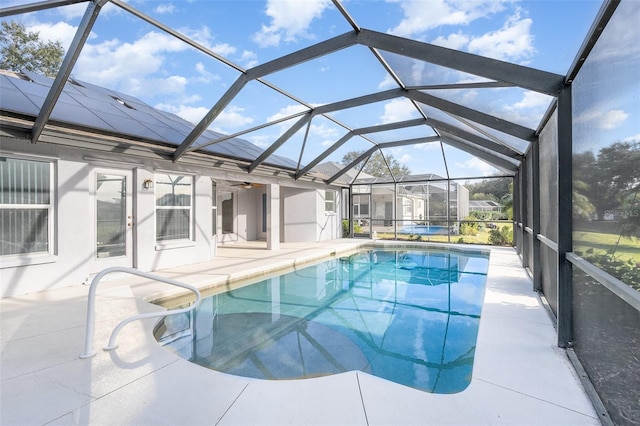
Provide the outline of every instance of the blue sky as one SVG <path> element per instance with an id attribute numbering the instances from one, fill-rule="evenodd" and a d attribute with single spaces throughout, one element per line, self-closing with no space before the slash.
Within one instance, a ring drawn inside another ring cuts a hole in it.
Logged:
<path id="1" fill-rule="evenodd" d="M 364 28 L 415 39 L 561 74 L 566 74 L 601 5 L 601 1 L 589 0 L 562 1 L 468 0 L 346 0 L 342 3 L 356 23 Z M 76 78 L 135 96 L 155 107 L 175 113 L 196 124 L 239 75 L 238 71 L 192 48 L 111 4 L 106 4 L 71 75 Z M 350 26 L 329 0 L 247 1 L 148 1 L 128 0 L 130 5 L 166 25 L 176 29 L 243 68 L 247 69 L 351 30 Z M 356 46 L 265 77 L 269 82 L 314 106 L 397 87 L 366 47 Z M 522 90 L 509 88 L 444 91 L 432 94 L 506 118 L 535 129 L 552 98 Z M 258 82 L 251 82 L 211 125 L 212 129 L 226 133 L 233 133 L 265 123 L 303 109 L 291 99 L 274 92 Z M 416 173 L 434 173 L 456 177 L 492 175 L 498 171 L 480 160 L 445 145 L 446 167 L 440 145 L 432 143 L 386 150 Z M 65 47 L 69 45 L 87 5 L 80 4 L 14 17 L 46 39 L 61 41 Z M 415 110 L 405 99 L 395 99 L 352 110 L 337 111 L 331 117 L 352 128 L 370 126 L 396 119 L 419 118 Z M 387 54 L 384 59 L 400 65 L 399 75 L 407 85 L 472 81 L 478 78 Z M 317 118 L 312 123 L 302 157 L 303 165 L 347 132 L 329 119 Z M 242 136 L 263 148 L 274 141 L 285 127 L 276 125 Z M 370 135 L 370 139 L 379 142 L 432 135 L 427 129 L 412 129 L 389 134 Z M 305 131 L 304 127 L 292 140 L 284 144 L 276 153 L 298 161 Z M 345 152 L 371 146 L 367 140 L 354 138 L 328 159 L 340 161 Z M 23 3 L 11 0 L 3 2 L 5 6 Z"/>

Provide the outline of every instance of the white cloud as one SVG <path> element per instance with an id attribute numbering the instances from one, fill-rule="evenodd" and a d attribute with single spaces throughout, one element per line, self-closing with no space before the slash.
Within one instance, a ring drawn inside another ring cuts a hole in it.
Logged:
<path id="1" fill-rule="evenodd" d="M 633 136 L 628 137 L 623 140 L 623 142 L 627 142 L 631 143 L 640 141 L 640 133 L 637 134 Z"/>
<path id="2" fill-rule="evenodd" d="M 434 150 L 440 151 L 441 146 L 439 142 L 430 142 L 428 143 L 422 143 L 413 145 L 412 148 L 414 148 L 423 151 L 436 151 Z"/>
<path id="3" fill-rule="evenodd" d="M 64 22 L 59 22 L 54 24 L 42 23 L 34 23 L 36 22 L 25 25 L 28 31 L 39 33 L 40 38 L 44 41 L 51 42 L 60 42 L 65 49 L 68 49 L 75 35 L 77 28 Z M 95 35 L 90 34 L 90 38 Z"/>
<path id="4" fill-rule="evenodd" d="M 194 125 L 201 121 L 208 111 L 208 109 L 204 107 L 192 107 L 184 105 L 164 104 L 156 104 L 155 108 L 169 112 L 174 114 L 194 124 Z"/>
<path id="5" fill-rule="evenodd" d="M 638 43 L 637 32 L 628 30 L 638 25 L 638 18 L 640 15 L 640 1 L 629 1 L 622 2 L 616 10 L 616 24 L 607 26 L 606 31 L 608 36 L 600 38 L 594 50 L 594 54 L 589 55 L 589 61 L 605 61 L 610 63 L 614 61 L 623 61 L 626 63 L 632 63 L 640 58 L 640 43 Z"/>
<path id="6" fill-rule="evenodd" d="M 290 116 L 297 113 L 307 110 L 307 108 L 302 105 L 298 104 L 292 104 L 280 109 L 279 111 L 272 115 L 267 118 L 268 123 L 269 122 L 273 121 Z M 291 125 L 288 123 L 287 127 Z"/>
<path id="7" fill-rule="evenodd" d="M 521 60 L 530 58 L 535 52 L 531 30 L 532 20 L 528 18 L 521 19 L 519 12 L 510 17 L 500 30 L 489 32 L 479 37 L 475 37 L 469 42 L 468 47 L 469 51 L 484 56 L 504 60 Z"/>
<path id="8" fill-rule="evenodd" d="M 450 34 L 446 37 L 440 36 L 434 40 L 433 40 L 432 44 L 438 45 L 444 47 L 457 50 L 461 50 L 466 47 L 470 40 L 470 37 L 462 32 Z"/>
<path id="9" fill-rule="evenodd" d="M 250 124 L 254 121 L 254 119 L 243 115 L 244 109 L 232 106 L 223 111 L 215 120 L 213 124 L 210 128 L 215 131 L 222 133 L 229 133 L 226 129 L 240 128 Z M 168 104 L 164 103 L 155 105 L 156 108 L 175 114 L 184 119 L 194 124 L 199 123 L 205 115 L 209 112 L 208 108 L 200 106 L 191 106 L 184 104 L 190 102 L 199 100 L 198 96 L 185 99 L 183 104 Z"/>
<path id="10" fill-rule="evenodd" d="M 418 114 L 414 106 L 410 100 L 402 98 L 404 99 L 394 99 L 384 105 L 384 113 L 382 117 L 380 117 L 382 124 L 399 121 L 408 120 L 417 117 Z"/>
<path id="11" fill-rule="evenodd" d="M 382 90 L 392 88 L 394 88 L 398 86 L 396 82 L 390 74 L 386 74 L 384 79 L 378 84 L 378 88 Z"/>
<path id="12" fill-rule="evenodd" d="M 155 32 L 149 32 L 139 39 L 132 43 L 122 43 L 115 39 L 96 44 L 86 44 L 74 70 L 80 79 L 84 79 L 98 85 L 112 87 L 118 83 L 131 79 L 141 79 L 160 70 L 165 60 L 163 53 L 182 51 L 186 48 L 185 44 L 171 36 Z M 163 91 L 165 87 L 159 86 L 154 89 Z"/>
<path id="13" fill-rule="evenodd" d="M 245 68 L 249 69 L 256 66 L 258 63 L 257 54 L 254 52 L 246 50 L 244 50 L 240 58 L 240 62 Z"/>
<path id="14" fill-rule="evenodd" d="M 404 164 L 410 163 L 414 158 L 414 157 L 408 154 L 405 154 L 396 159 L 400 162 Z"/>
<path id="15" fill-rule="evenodd" d="M 177 10 L 174 4 L 170 3 L 164 3 L 159 5 L 155 8 L 155 12 L 159 14 L 169 14 L 173 13 Z"/>
<path id="16" fill-rule="evenodd" d="M 611 130 L 617 127 L 623 123 L 629 116 L 629 114 L 622 110 L 618 109 L 613 109 L 615 110 L 610 110 L 601 115 L 598 124 L 599 128 L 605 130 Z"/>
<path id="17" fill-rule="evenodd" d="M 495 172 L 495 168 L 490 165 L 477 157 L 473 157 L 466 161 L 462 162 L 454 162 L 455 166 L 461 169 L 466 170 L 470 170 L 470 173 L 481 176 L 490 176 Z"/>
<path id="18" fill-rule="evenodd" d="M 503 101 L 493 107 L 498 109 L 494 114 L 495 115 L 513 122 L 522 124 L 535 129 L 539 123 L 540 119 L 552 101 L 552 97 L 543 94 L 527 91 L 523 93 L 521 100 L 510 105 Z M 490 114 L 494 112 L 490 108 L 487 112 Z"/>
<path id="19" fill-rule="evenodd" d="M 611 130 L 622 124 L 630 115 L 621 109 L 613 109 L 603 112 L 604 108 L 598 108 L 597 106 L 580 114 L 574 118 L 574 123 L 583 123 L 581 124 L 594 123 L 590 125 L 602 130 Z"/>
<path id="20" fill-rule="evenodd" d="M 237 49 L 235 49 L 237 48 L 226 43 L 218 43 L 210 47 L 211 50 L 216 53 L 224 57 L 228 57 L 235 53 Z"/>
<path id="21" fill-rule="evenodd" d="M 201 83 L 209 83 L 213 81 L 220 80 L 220 76 L 207 71 L 205 65 L 200 62 L 198 62 L 195 66 L 196 71 L 200 76 L 195 79 Z"/>
<path id="22" fill-rule="evenodd" d="M 277 136 L 275 137 L 268 135 L 252 135 L 244 138 L 247 139 L 257 146 L 262 148 L 266 148 L 269 146 L 276 140 Z"/>
<path id="23" fill-rule="evenodd" d="M 61 14 L 64 18 L 68 20 L 81 17 L 83 16 L 87 8 L 88 3 L 82 2 L 83 3 L 78 3 L 70 5 L 56 9 L 57 12 Z"/>
<path id="24" fill-rule="evenodd" d="M 227 43 L 215 43 L 215 38 L 207 26 L 203 26 L 197 29 L 191 28 L 180 28 L 181 33 L 205 47 L 224 57 L 228 57 L 236 53 L 237 48 Z"/>
<path id="25" fill-rule="evenodd" d="M 339 137 L 338 131 L 335 128 L 321 124 L 312 124 L 310 128 L 309 135 L 309 139 L 319 144 L 324 147 L 331 145 L 337 141 Z"/>
<path id="26" fill-rule="evenodd" d="M 392 3 L 399 3 L 405 18 L 394 28 L 387 31 L 390 33 L 401 36 L 415 36 L 431 29 L 447 25 L 467 25 L 477 19 L 491 15 L 504 9 L 505 0 L 478 0 L 474 1 L 462 0 L 434 0 L 427 2 L 423 0 L 387 0 Z"/>
<path id="27" fill-rule="evenodd" d="M 530 91 L 524 92 L 522 100 L 512 105 L 509 109 L 529 109 L 533 108 L 535 109 L 548 106 L 552 98 L 544 94 L 539 93 Z"/>
<path id="28" fill-rule="evenodd" d="M 245 110 L 243 108 L 235 106 L 230 106 L 222 111 L 214 121 L 213 125 L 216 127 L 213 129 L 221 133 L 231 133 L 228 129 L 237 129 L 245 127 L 253 123 L 254 119 L 243 114 Z"/>
<path id="29" fill-rule="evenodd" d="M 276 46 L 283 42 L 294 42 L 298 37 L 307 38 L 312 36 L 307 31 L 311 23 L 315 18 L 319 18 L 323 12 L 332 3 L 328 0 L 308 0 L 304 1 L 294 0 L 268 0 L 265 13 L 271 20 L 270 25 L 262 25 L 261 30 L 253 35 L 253 40 L 262 47 Z"/>

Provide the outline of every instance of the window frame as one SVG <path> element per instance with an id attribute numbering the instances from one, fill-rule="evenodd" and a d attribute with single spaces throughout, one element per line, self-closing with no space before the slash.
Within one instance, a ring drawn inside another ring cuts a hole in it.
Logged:
<path id="1" fill-rule="evenodd" d="M 0 158 L 23 161 L 27 161 L 48 164 L 48 177 L 49 181 L 48 194 L 48 204 L 38 204 L 0 203 L 0 210 L 8 210 L 12 209 L 27 210 L 46 210 L 47 218 L 46 224 L 47 228 L 46 237 L 47 250 L 26 252 L 21 253 L 17 252 L 0 255 L 0 257 L 3 261 L 3 267 L 21 266 L 26 259 L 28 261 L 34 258 L 53 259 L 50 261 L 55 261 L 56 234 L 55 231 L 57 200 L 56 184 L 57 168 L 57 163 L 56 159 L 44 157 L 37 157 L 25 155 L 9 155 L 5 153 L 0 153 Z"/>
<path id="2" fill-rule="evenodd" d="M 163 171 L 157 170 L 154 174 L 154 207 L 155 227 L 154 231 L 156 245 L 163 246 L 177 244 L 194 241 L 194 215 L 195 211 L 194 207 L 195 187 L 195 176 L 190 174 L 168 171 Z M 190 187 L 189 196 L 189 200 L 190 202 L 188 206 L 164 206 L 158 205 L 158 190 L 159 184 L 158 177 L 161 176 L 172 176 L 188 178 Z M 188 236 L 184 238 L 158 239 L 158 227 L 159 223 L 158 218 L 158 210 L 170 210 L 177 211 L 182 210 L 187 210 L 189 214 Z"/>
<path id="3" fill-rule="evenodd" d="M 211 203 L 212 213 L 212 225 L 211 236 L 212 238 L 217 236 L 217 232 L 218 228 L 217 223 L 217 182 L 213 178 L 211 179 L 212 185 L 212 192 L 211 197 L 212 199 Z"/>
<path id="4" fill-rule="evenodd" d="M 335 214 L 336 212 L 336 192 L 338 191 L 327 189 L 325 191 L 324 203 L 325 201 L 325 213 L 328 214 Z M 329 196 L 331 193 L 331 197 Z"/>

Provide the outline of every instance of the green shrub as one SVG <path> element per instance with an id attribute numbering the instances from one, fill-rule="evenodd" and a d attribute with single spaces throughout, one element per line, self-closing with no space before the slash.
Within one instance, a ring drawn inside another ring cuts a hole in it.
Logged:
<path id="1" fill-rule="evenodd" d="M 459 231 L 460 235 L 464 235 L 473 236 L 477 235 L 478 231 L 478 223 L 476 222 L 461 222 Z"/>
<path id="2" fill-rule="evenodd" d="M 606 252 L 590 248 L 583 252 L 575 252 L 589 262 L 600 268 L 611 275 L 619 279 L 636 290 L 640 291 L 640 263 L 630 259 L 625 261 L 617 258 Z"/>
<path id="3" fill-rule="evenodd" d="M 489 235 L 489 242 L 491 245 L 508 246 L 512 245 L 513 237 L 513 232 L 511 226 L 503 226 L 503 227 L 490 230 Z"/>
<path id="4" fill-rule="evenodd" d="M 343 221 L 342 219 L 342 226 L 343 234 L 342 232 L 343 237 L 349 237 L 349 221 L 348 219 L 344 219 Z M 354 233 L 358 234 L 362 232 L 362 228 L 356 221 L 354 224 Z"/>

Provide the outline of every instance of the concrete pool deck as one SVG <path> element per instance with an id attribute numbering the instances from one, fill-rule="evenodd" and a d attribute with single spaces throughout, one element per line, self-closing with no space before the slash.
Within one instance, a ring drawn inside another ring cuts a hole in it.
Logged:
<path id="1" fill-rule="evenodd" d="M 88 286 L 80 285 L 0 300 L 1 353 L 0 360 L 0 421 L 1 425 L 86 424 L 141 425 L 369 425 L 466 424 L 597 425 L 601 424 L 565 352 L 557 347 L 554 326 L 512 248 L 486 248 L 492 251 L 471 384 L 465 391 L 450 395 L 429 394 L 356 371 L 316 379 L 272 381 L 243 378 L 208 370 L 173 355 L 154 340 L 152 333 L 156 318 L 134 322 L 124 327 L 118 337 L 118 350 L 102 351 L 115 324 L 129 315 L 162 309 L 145 301 L 176 293 L 165 285 L 136 277 L 114 279 L 98 285 L 96 308 L 95 358 L 80 359 L 84 346 Z M 358 240 L 338 240 L 319 243 L 281 244 L 280 250 L 269 251 L 255 244 L 218 247 L 217 257 L 210 262 L 156 272 L 156 274 L 200 286 L 226 282 L 233 277 L 258 276 L 269 270 L 345 252 L 366 241 Z"/>

